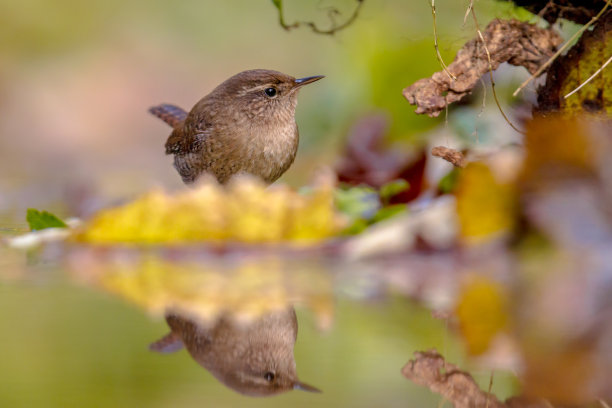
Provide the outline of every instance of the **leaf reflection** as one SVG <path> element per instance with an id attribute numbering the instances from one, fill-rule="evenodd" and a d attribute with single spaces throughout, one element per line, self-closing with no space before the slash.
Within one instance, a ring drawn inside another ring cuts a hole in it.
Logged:
<path id="1" fill-rule="evenodd" d="M 327 328 L 332 324 L 333 314 L 331 279 L 320 260 L 296 253 L 290 257 L 283 257 L 279 254 L 251 254 L 237 251 L 224 254 L 185 250 L 163 251 L 128 249 L 105 249 L 89 247 L 83 247 L 72 251 L 68 261 L 72 275 L 82 282 L 99 287 L 118 295 L 160 317 L 169 309 L 202 323 L 211 323 L 224 313 L 231 312 L 236 320 L 247 322 L 267 313 L 275 312 L 297 304 L 313 310 L 320 328 Z"/>

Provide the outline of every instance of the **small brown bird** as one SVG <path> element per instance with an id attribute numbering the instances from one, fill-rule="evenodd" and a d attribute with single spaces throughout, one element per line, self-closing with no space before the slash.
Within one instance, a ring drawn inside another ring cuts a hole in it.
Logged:
<path id="1" fill-rule="evenodd" d="M 324 77 L 316 76 L 297 79 L 277 71 L 258 69 L 241 72 L 228 79 L 199 101 L 189 113 L 176 106 L 164 104 L 150 108 L 150 112 L 172 126 L 173 130 L 166 143 L 166 154 L 174 154 L 174 165 L 186 184 L 192 183 L 203 173 L 213 174 L 220 183 L 225 183 L 234 175 L 244 173 L 256 175 L 269 184 L 275 181 L 290 167 L 296 155 L 299 137 L 298 129 L 294 117 L 299 89 Z"/>
<path id="2" fill-rule="evenodd" d="M 198 325 L 193 321 L 175 314 L 168 314 L 165 318 L 172 332 L 150 346 L 151 350 L 166 353 L 179 351 L 184 345 L 193 359 L 205 368 L 223 384 L 239 393 L 251 396 L 269 396 L 295 389 L 313 392 L 320 392 L 317 388 L 300 382 L 297 376 L 293 350 L 297 335 L 297 320 L 293 307 L 282 311 L 268 314 L 250 323 L 240 324 L 232 320 L 230 316 L 221 317 L 214 325 L 206 326 Z"/>

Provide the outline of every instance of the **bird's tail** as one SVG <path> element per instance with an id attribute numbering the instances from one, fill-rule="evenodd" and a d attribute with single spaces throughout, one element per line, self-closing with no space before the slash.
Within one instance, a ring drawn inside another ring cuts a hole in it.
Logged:
<path id="1" fill-rule="evenodd" d="M 184 121 L 187 116 L 187 112 L 181 108 L 174 105 L 166 104 L 162 104 L 150 108 L 148 111 L 165 122 L 169 125 L 174 128 L 180 123 Z"/>

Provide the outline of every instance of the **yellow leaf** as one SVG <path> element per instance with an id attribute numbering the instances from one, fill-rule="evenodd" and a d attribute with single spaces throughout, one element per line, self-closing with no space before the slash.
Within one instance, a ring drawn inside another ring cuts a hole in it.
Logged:
<path id="1" fill-rule="evenodd" d="M 589 82 L 568 98 L 564 97 L 581 85 L 601 67 L 612 54 L 612 31 L 604 29 L 597 29 L 592 32 L 584 34 L 578 45 L 570 51 L 565 58 L 564 71 L 560 75 L 560 81 L 559 98 L 561 111 L 568 113 L 603 113 L 608 115 L 612 114 L 612 89 L 609 85 L 612 80 L 612 70 L 608 67 L 604 69 Z"/>
<path id="2" fill-rule="evenodd" d="M 173 196 L 160 191 L 154 191 L 120 207 L 99 211 L 77 234 L 76 239 L 83 242 L 101 244 L 125 243 L 146 244 L 179 244 L 228 241 L 248 243 L 273 243 L 286 242 L 301 245 L 313 244 L 336 235 L 341 226 L 333 204 L 333 190 L 331 185 L 316 186 L 309 195 L 302 195 L 283 185 L 267 187 L 254 178 L 237 178 L 226 189 L 209 179 L 194 190 L 181 193 Z"/>
<path id="3" fill-rule="evenodd" d="M 459 323 L 459 328 L 466 343 L 468 351 L 472 354 L 480 354 L 486 351 L 494 337 L 506 327 L 508 318 L 507 301 L 502 286 L 485 278 L 476 278 L 465 286 L 460 294 L 456 308 L 456 313 Z"/>
<path id="4" fill-rule="evenodd" d="M 467 243 L 475 243 L 483 241 L 508 231 L 513 227 L 515 215 L 515 195 L 513 187 L 509 184 L 498 183 L 490 169 L 485 164 L 478 162 L 472 162 L 461 172 L 456 191 L 457 199 L 457 212 L 459 219 L 461 236 Z"/>

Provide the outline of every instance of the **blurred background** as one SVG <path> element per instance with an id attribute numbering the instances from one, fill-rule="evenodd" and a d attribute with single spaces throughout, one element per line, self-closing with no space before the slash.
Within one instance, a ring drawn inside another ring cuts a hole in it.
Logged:
<path id="1" fill-rule="evenodd" d="M 360 116 L 375 110 L 387 116 L 391 125 L 387 138 L 407 144 L 422 142 L 439 121 L 416 115 L 400 93 L 405 86 L 440 69 L 433 47 L 431 11 L 428 1 L 410 2 L 386 0 L 366 0 L 356 23 L 332 36 L 317 35 L 304 27 L 288 32 L 279 27 L 277 11 L 271 1 L 185 1 L 180 3 L 99 1 L 77 4 L 71 2 L 32 0 L 0 3 L 0 156 L 0 209 L 31 207 L 80 189 L 93 189 L 108 197 L 130 197 L 155 186 L 183 188 L 163 149 L 170 128 L 147 112 L 148 107 L 165 101 L 188 109 L 230 75 L 251 68 L 275 69 L 297 77 L 324 74 L 325 80 L 301 92 L 297 117 L 301 135 L 300 150 L 295 164 L 284 176 L 285 181 L 298 185 L 307 180 L 314 167 L 332 164 L 351 125 Z M 464 3 L 449 0 L 437 2 L 440 51 L 449 63 L 463 43 L 475 34 L 469 21 L 463 27 Z M 286 21 L 314 21 L 322 27 L 329 26 L 328 9 L 333 6 L 348 17 L 357 2 L 346 0 L 288 1 L 283 4 Z M 477 9 L 484 25 L 492 16 L 511 17 L 519 13 L 505 2 L 481 0 Z M 519 81 L 527 75 L 518 68 L 501 81 Z M 17 186 L 17 197 L 8 193 Z"/>
<path id="2" fill-rule="evenodd" d="M 0 230 L 6 235 L 25 230 L 25 210 L 29 207 L 46 208 L 63 217 L 77 215 L 68 203 L 77 203 L 80 209 L 131 198 L 158 185 L 171 191 L 185 188 L 162 149 L 170 128 L 146 111 L 151 106 L 165 101 L 188 109 L 227 77 L 246 69 L 263 68 L 278 70 L 297 77 L 325 74 L 326 79 L 301 91 L 297 113 L 301 142 L 296 162 L 281 180 L 298 187 L 306 182 L 317 167 L 334 164 L 354 121 L 374 111 L 389 119 L 388 141 L 407 151 L 420 147 L 446 118 L 417 117 L 400 92 L 405 86 L 440 69 L 433 46 L 431 10 L 428 1 L 366 0 L 355 23 L 332 36 L 317 35 L 304 27 L 288 32 L 279 27 L 277 9 L 267 0 L 130 1 L 0 0 Z M 365 302 L 336 298 L 335 324 L 326 331 L 318 330 L 310 310 L 298 310 L 300 333 L 296 347 L 296 361 L 301 378 L 325 391 L 320 395 L 294 392 L 271 399 L 247 399 L 223 387 L 183 352 L 169 357 L 149 353 L 147 345 L 166 332 L 165 323 L 109 294 L 66 283 L 55 266 L 38 265 L 41 272 L 24 280 L 11 280 L 29 261 L 0 248 L 0 266 L 6 279 L 0 280 L 0 407 L 239 406 L 411 406 L 436 406 L 441 398 L 407 381 L 398 372 L 415 350 L 436 347 L 452 362 L 464 364 L 460 345 L 448 333 L 443 320 L 432 319 L 430 312 L 400 297 L 392 296 Z M 439 0 L 437 4 L 440 50 L 447 63 L 474 32 L 472 23 L 462 24 L 467 2 Z M 465 112 L 461 106 L 450 108 L 450 124 L 471 139 L 476 126 L 482 141 L 508 131 L 491 103 L 493 121 L 475 109 Z M 348 17 L 357 3 L 349 0 L 308 1 L 290 0 L 283 3 L 285 20 L 315 21 L 324 28 L 329 7 L 335 7 Z M 482 26 L 493 17 L 526 16 L 502 1 L 480 0 L 477 4 Z M 517 390 L 511 374 L 497 374 L 492 391 L 502 398 Z M 527 75 L 525 70 L 503 70 L 501 85 L 521 82 Z M 474 376 L 486 389 L 491 371 L 475 371 Z M 525 93 L 527 99 L 533 97 L 533 88 Z"/>

